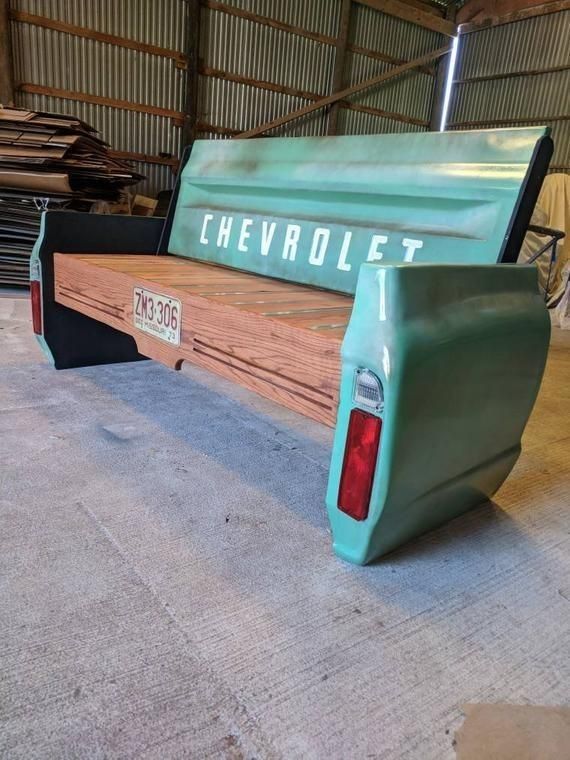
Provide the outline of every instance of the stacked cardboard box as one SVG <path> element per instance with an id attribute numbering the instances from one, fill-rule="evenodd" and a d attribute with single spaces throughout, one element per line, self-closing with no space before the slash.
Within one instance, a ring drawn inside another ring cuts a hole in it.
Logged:
<path id="1" fill-rule="evenodd" d="M 85 211 L 98 201 L 117 201 L 126 187 L 144 178 L 132 170 L 128 163 L 113 157 L 108 145 L 98 137 L 96 130 L 78 119 L 63 115 L 0 107 L 0 284 L 27 284 L 28 278 L 29 258 L 33 244 L 39 232 L 41 212 L 49 208 L 66 208 Z"/>

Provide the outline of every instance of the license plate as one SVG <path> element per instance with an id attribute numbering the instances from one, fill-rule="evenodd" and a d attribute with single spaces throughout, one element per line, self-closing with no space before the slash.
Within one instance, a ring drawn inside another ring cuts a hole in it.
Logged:
<path id="1" fill-rule="evenodd" d="M 179 300 L 168 296 L 156 293 L 140 287 L 135 287 L 133 294 L 133 316 L 134 326 L 142 331 L 173 345 L 180 345 L 181 304 Z"/>

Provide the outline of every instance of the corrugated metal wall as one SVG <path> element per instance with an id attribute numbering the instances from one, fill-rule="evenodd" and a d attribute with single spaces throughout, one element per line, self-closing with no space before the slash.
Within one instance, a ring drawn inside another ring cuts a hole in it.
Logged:
<path id="1" fill-rule="evenodd" d="M 461 36 L 458 61 L 452 95 L 449 123 L 450 129 L 500 127 L 547 124 L 552 128 L 555 150 L 552 162 L 553 170 L 570 172 L 570 11 L 564 11 L 489 28 Z"/>
<path id="2" fill-rule="evenodd" d="M 159 158 L 160 154 L 181 155 L 181 119 L 168 116 L 183 112 L 185 73 L 173 57 L 135 50 L 48 27 L 56 21 L 181 53 L 185 50 L 185 0 L 10 0 L 15 64 L 18 106 L 74 114 L 96 127 L 115 150 Z M 226 137 L 281 116 L 331 92 L 336 50 L 335 43 L 340 31 L 342 0 L 309 0 L 290 2 L 283 0 L 202 0 L 200 27 L 200 62 L 198 96 L 198 136 L 213 138 Z M 436 33 L 353 2 L 344 70 L 344 86 L 352 85 L 441 46 L 446 40 Z M 432 68 L 407 73 L 381 86 L 350 98 L 339 113 L 337 132 L 347 134 L 427 130 L 435 82 Z M 322 110 L 275 130 L 271 134 L 302 135 L 326 134 L 328 126 L 328 111 Z M 149 178 L 136 189 L 149 195 L 172 184 L 172 166 L 135 162 L 136 168 Z M 96 98 L 112 99 L 115 104 L 91 102 Z M 147 112 L 149 108 L 167 110 L 167 115 Z M 41 17 L 39 21 L 25 17 L 25 13 Z M 132 104 L 129 109 L 116 101 Z"/>
<path id="3" fill-rule="evenodd" d="M 201 9 L 200 136 L 225 136 L 248 129 L 302 107 L 316 98 L 330 93 L 336 52 L 335 43 L 340 27 L 341 0 L 307 0 L 301 3 L 276 0 L 226 0 L 225 3 L 211 2 Z M 420 56 L 445 44 L 441 35 L 358 4 L 353 3 L 345 68 L 344 87 L 387 71 L 396 63 Z M 339 117 L 339 132 L 348 134 L 421 130 L 428 128 L 435 79 L 433 73 L 413 71 L 373 90 L 349 98 L 354 109 L 342 108 Z M 327 111 L 319 111 L 276 130 L 270 134 L 295 135 L 319 135 L 327 132 L 328 116 Z M 272 20 L 306 31 L 303 36 L 289 29 L 269 26 Z M 262 16 L 264 20 L 254 20 L 250 14 Z"/>
<path id="4" fill-rule="evenodd" d="M 143 112 L 146 105 L 177 112 L 183 112 L 184 71 L 177 67 L 174 59 L 104 43 L 13 19 L 14 82 L 127 101 L 142 107 L 137 111 L 17 90 L 16 104 L 26 108 L 73 114 L 93 125 L 115 150 L 158 157 L 161 152 L 179 157 L 181 128 L 174 125 L 172 118 Z M 184 51 L 184 6 L 182 0 L 45 0 L 10 0 L 11 11 L 28 13 L 179 52 Z M 173 185 L 171 166 L 152 163 L 134 162 L 135 168 L 148 178 L 136 187 L 136 191 L 153 195 L 158 190 Z"/>

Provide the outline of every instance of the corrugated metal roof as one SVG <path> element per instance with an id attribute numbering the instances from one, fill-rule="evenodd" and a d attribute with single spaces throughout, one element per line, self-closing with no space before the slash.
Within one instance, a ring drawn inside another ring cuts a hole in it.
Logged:
<path id="1" fill-rule="evenodd" d="M 175 60 L 96 41 L 16 21 L 13 25 L 13 44 L 18 53 L 15 58 L 15 80 L 19 81 L 133 102 L 181 111 L 185 73 L 176 67 Z"/>
<path id="2" fill-rule="evenodd" d="M 200 103 L 199 110 L 205 122 L 240 131 L 241 132 L 302 107 L 308 102 L 304 99 L 286 95 L 220 79 L 200 77 Z M 325 126 L 323 112 L 319 111 L 304 120 L 297 120 L 272 134 L 303 135 L 311 135 L 322 134 Z"/>
<path id="3" fill-rule="evenodd" d="M 249 85 L 220 77 L 199 76 L 199 121 L 223 129 L 243 131 L 302 107 L 310 101 L 293 93 L 286 94 L 254 86 L 255 80 L 318 95 L 330 94 L 336 47 L 215 9 L 201 8 L 201 62 L 206 68 L 253 80 Z M 13 22 L 17 81 L 182 112 L 185 74 L 169 59 L 19 22 Z M 185 0 L 13 0 L 10 7 L 94 30 L 179 51 L 185 50 L 184 30 Z M 115 149 L 152 155 L 164 152 L 179 155 L 181 133 L 169 118 L 128 110 L 21 92 L 17 95 L 20 105 L 74 114 L 94 125 Z M 413 58 L 440 47 L 443 38 L 436 33 L 354 3 L 349 41 L 401 60 Z M 339 32 L 341 2 L 322 0 L 286 2 L 282 0 L 225 0 L 230 7 L 254 13 L 333 39 Z M 352 98 L 352 102 L 391 112 L 401 112 L 417 120 L 428 121 L 435 78 L 423 73 L 413 72 Z M 370 114 L 340 109 L 340 132 L 363 132 L 414 131 L 421 127 Z M 347 52 L 345 63 L 345 84 L 353 84 L 390 69 L 392 65 L 360 54 Z M 322 110 L 275 130 L 271 134 L 312 135 L 327 133 L 328 111 Z M 170 168 L 145 163 L 146 189 L 159 190 Z M 210 138 L 225 136 L 207 133 Z"/>
<path id="4" fill-rule="evenodd" d="M 420 120 L 429 121 L 431 109 L 435 78 L 419 72 L 412 71 L 386 82 L 379 87 L 373 88 L 351 97 L 350 101 L 388 111 L 401 113 Z M 350 77 L 347 85 L 355 84 L 390 70 L 394 66 L 358 54 L 347 53 L 347 67 Z"/>
<path id="5" fill-rule="evenodd" d="M 76 101 L 70 101 L 50 96 L 25 93 L 20 93 L 19 105 L 30 109 L 72 114 L 97 127 L 106 141 L 116 150 L 147 154 L 156 156 L 161 153 L 169 153 L 176 157 L 180 154 L 180 129 L 173 129 L 171 119 L 157 116 Z"/>
<path id="6" fill-rule="evenodd" d="M 455 75 L 457 79 L 522 71 L 530 69 L 544 69 L 570 63 L 570 11 L 534 17 L 523 21 L 500 25 L 461 36 L 461 52 Z"/>
<path id="7" fill-rule="evenodd" d="M 553 117 L 570 116 L 569 102 L 570 71 L 552 72 L 547 76 L 524 76 L 456 85 L 456 100 L 452 121 L 462 121 L 474 119 L 478 121 L 515 119 L 538 120 Z"/>
<path id="8" fill-rule="evenodd" d="M 459 58 L 455 79 L 462 80 L 483 77 L 499 77 L 472 82 L 455 82 L 453 89 L 449 120 L 450 128 L 475 121 L 477 128 L 520 126 L 531 124 L 546 124 L 551 126 L 555 149 L 552 164 L 570 170 L 570 11 L 564 11 L 477 31 L 460 37 Z M 566 66 L 563 70 L 532 74 L 524 72 L 541 70 Z M 505 74 L 517 76 L 500 77 Z"/>
<path id="9" fill-rule="evenodd" d="M 303 29 L 324 35 L 334 37 L 337 33 L 341 6 L 340 2 L 328 0 L 304 0 L 299 1 L 275 0 L 225 0 L 226 4 L 263 16 L 296 26 Z"/>
<path id="10" fill-rule="evenodd" d="M 183 52 L 184 48 L 184 0 L 10 0 L 10 6 L 15 9 L 107 33 Z"/>
<path id="11" fill-rule="evenodd" d="M 323 95 L 330 94 L 336 50 L 334 46 L 321 43 L 217 10 L 203 8 L 201 25 L 201 56 L 205 66 L 237 75 Z M 200 121 L 219 127 L 244 130 L 268 121 L 306 104 L 307 100 L 288 94 L 267 91 L 250 85 L 221 81 L 215 78 L 200 77 Z M 354 45 L 366 47 L 397 59 L 412 59 L 435 49 L 444 43 L 441 35 L 366 7 L 353 4 L 349 40 Z M 353 97 L 353 102 L 392 112 L 400 112 L 415 119 L 429 120 L 435 78 L 423 73 L 412 72 Z M 225 0 L 227 4 L 333 37 L 338 35 L 340 3 L 313 0 L 302 3 L 285 3 L 274 0 Z M 347 52 L 345 60 L 345 85 L 352 85 L 390 69 L 394 65 L 360 54 Z M 301 124 L 284 125 L 279 134 L 317 134 L 327 126 L 327 113 L 308 116 Z M 401 130 L 398 122 L 368 114 L 367 129 L 373 124 L 381 131 Z M 352 116 L 338 122 L 352 132 L 363 122 Z"/>
<path id="12" fill-rule="evenodd" d="M 340 111 L 339 120 L 340 129 L 342 134 L 363 134 L 396 133 L 424 131 L 422 127 L 403 123 L 387 119 L 366 113 L 344 109 Z"/>
<path id="13" fill-rule="evenodd" d="M 205 65 L 232 73 L 326 95 L 330 90 L 335 50 L 332 46 L 322 44 L 306 38 L 218 11 L 203 8 L 201 22 L 201 48 L 200 53 Z"/>
<path id="14" fill-rule="evenodd" d="M 181 112 L 183 108 L 185 72 L 177 68 L 173 59 L 113 45 L 18 21 L 12 21 L 15 81 Z M 95 0 L 11 0 L 11 8 L 109 34 L 174 50 L 184 51 L 184 0 Z M 94 126 L 113 149 L 153 156 L 164 153 L 180 156 L 181 131 L 170 118 L 146 113 L 44 95 L 16 92 L 17 104 L 26 107 L 75 115 Z M 136 167 L 148 179 L 135 187 L 136 192 L 144 192 L 153 195 L 159 190 L 172 185 L 171 167 L 142 162 Z"/>
<path id="15" fill-rule="evenodd" d="M 351 12 L 352 17 L 350 30 L 349 41 L 359 46 L 379 51 L 396 58 L 411 59 L 421 56 L 444 45 L 446 38 L 436 32 L 424 28 L 420 26 L 386 14 L 381 13 L 370 7 L 354 3 Z"/>

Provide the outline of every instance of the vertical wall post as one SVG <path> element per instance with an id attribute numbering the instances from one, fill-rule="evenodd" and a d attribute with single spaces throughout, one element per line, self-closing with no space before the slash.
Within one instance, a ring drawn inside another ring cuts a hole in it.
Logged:
<path id="1" fill-rule="evenodd" d="M 430 131 L 439 131 L 443 111 L 445 96 L 445 90 L 451 58 L 451 53 L 440 59 L 436 65 L 436 74 L 430 119 Z M 455 6 L 447 5 L 445 18 L 455 22 L 456 11 Z"/>
<path id="2" fill-rule="evenodd" d="M 335 51 L 335 59 L 332 82 L 332 94 L 341 90 L 344 84 L 345 57 L 350 25 L 350 20 L 352 0 L 342 0 L 342 4 L 340 18 L 339 32 L 336 40 Z M 338 102 L 331 105 L 329 110 L 327 135 L 335 135 L 338 131 L 338 116 L 340 105 Z"/>
<path id="3" fill-rule="evenodd" d="M 0 104 L 7 106 L 14 106 L 14 101 L 13 66 L 11 36 L 9 13 L 9 0 L 0 0 Z"/>
<path id="4" fill-rule="evenodd" d="M 182 138 L 182 149 L 192 144 L 196 137 L 196 130 L 198 118 L 198 87 L 199 81 L 198 77 L 199 59 L 200 25 L 200 13 L 201 9 L 199 0 L 185 0 L 185 27 L 187 63 L 185 95 L 184 100 L 184 120 Z"/>

